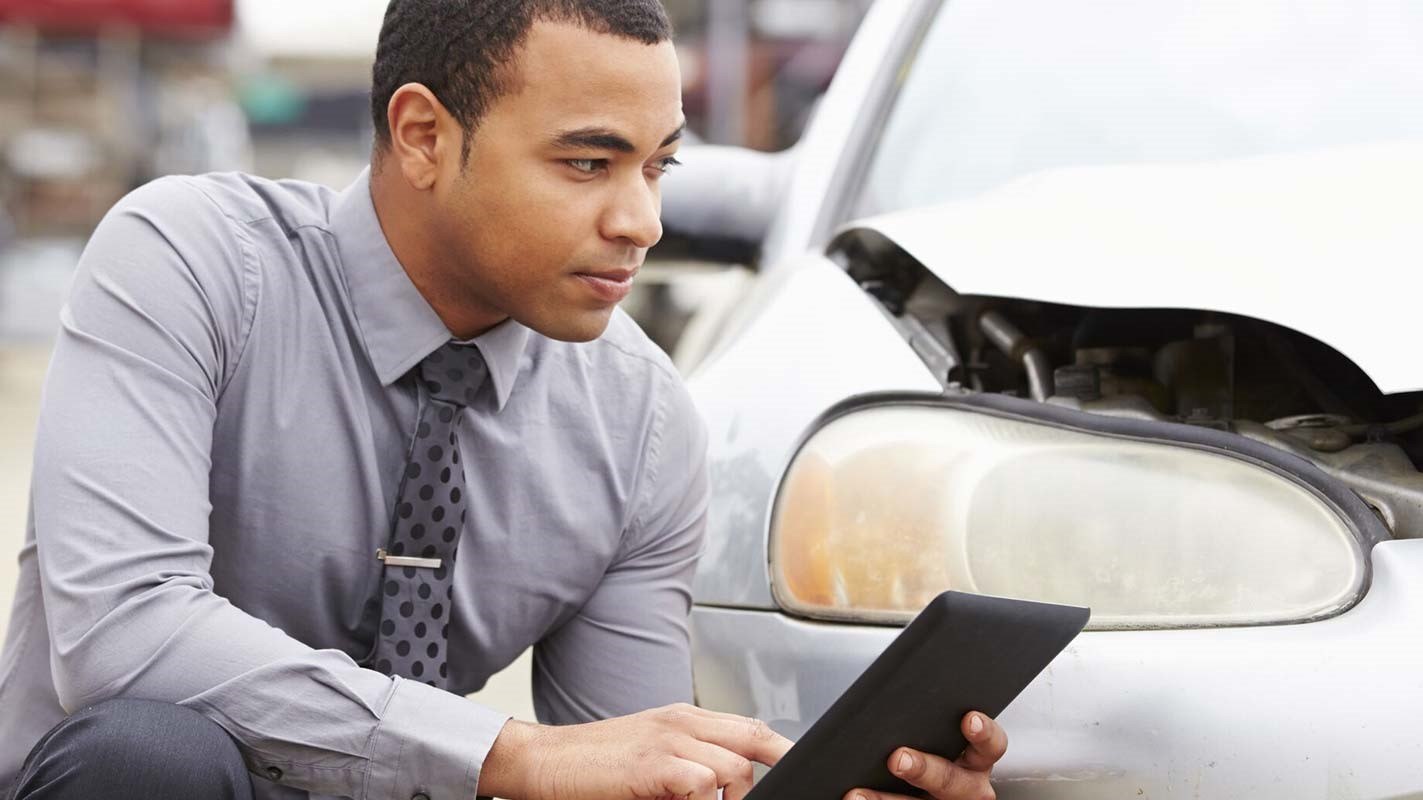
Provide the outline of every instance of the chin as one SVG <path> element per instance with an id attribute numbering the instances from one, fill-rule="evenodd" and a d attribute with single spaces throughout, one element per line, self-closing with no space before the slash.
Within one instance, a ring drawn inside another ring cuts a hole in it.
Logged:
<path id="1" fill-rule="evenodd" d="M 571 312 L 552 319 L 541 320 L 524 324 L 537 332 L 552 339 L 575 343 L 592 341 L 603 335 L 609 324 L 614 307 L 610 307 L 605 310 Z"/>

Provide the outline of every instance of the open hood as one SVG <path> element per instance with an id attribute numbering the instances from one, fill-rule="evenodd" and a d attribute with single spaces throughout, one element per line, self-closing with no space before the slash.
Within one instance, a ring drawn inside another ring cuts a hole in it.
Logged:
<path id="1" fill-rule="evenodd" d="M 1187 165 L 1142 165 L 1070 168 L 1033 175 L 968 201 L 897 212 L 852 223 L 847 229 L 868 229 L 884 234 L 960 294 L 1000 296 L 1082 306 L 1213 310 L 1264 319 L 1319 339 L 1349 357 L 1387 394 L 1423 388 L 1423 143 L 1400 143 Z"/>

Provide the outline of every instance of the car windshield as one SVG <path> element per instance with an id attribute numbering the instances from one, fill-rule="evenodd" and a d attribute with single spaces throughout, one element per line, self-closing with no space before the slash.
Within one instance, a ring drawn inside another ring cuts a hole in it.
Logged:
<path id="1" fill-rule="evenodd" d="M 1148 3 L 1045 0 L 947 0 L 912 57 L 870 161 L 853 213 L 862 216 L 971 197 L 1019 177 L 1053 168 L 1091 165 L 1178 164 L 1396 140 L 1423 140 L 1423 3 L 1405 0 L 1311 2 L 1256 0 L 1248 3 L 1157 0 Z"/>

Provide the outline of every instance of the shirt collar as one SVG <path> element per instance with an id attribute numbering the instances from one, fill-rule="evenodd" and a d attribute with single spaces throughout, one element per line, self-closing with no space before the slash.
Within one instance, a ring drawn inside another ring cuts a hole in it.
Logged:
<path id="1" fill-rule="evenodd" d="M 490 378 L 497 396 L 499 411 L 504 408 L 512 391 L 519 369 L 530 330 L 526 327 L 510 318 L 478 336 L 463 342 L 476 345 L 488 366 Z"/>
<path id="2" fill-rule="evenodd" d="M 350 293 L 354 312 L 367 352 L 383 385 L 389 386 L 414 367 L 430 353 L 452 339 L 452 335 L 410 279 L 390 247 L 381 228 L 370 193 L 370 171 L 368 166 L 337 198 L 331 212 L 330 225 Z M 467 342 L 477 345 L 488 366 L 500 410 L 504 409 L 513 388 L 530 330 L 510 318 Z"/>

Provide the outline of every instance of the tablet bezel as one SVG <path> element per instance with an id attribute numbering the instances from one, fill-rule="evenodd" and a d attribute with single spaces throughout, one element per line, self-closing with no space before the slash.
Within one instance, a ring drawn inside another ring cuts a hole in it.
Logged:
<path id="1" fill-rule="evenodd" d="M 920 791 L 894 776 L 887 767 L 888 757 L 901 745 L 955 759 L 967 745 L 959 723 L 973 709 L 996 718 L 1086 625 L 1091 611 L 1080 607 L 947 591 L 937 596 L 803 735 L 793 748 L 755 786 L 746 800 L 837 800 L 854 787 L 911 795 Z"/>

